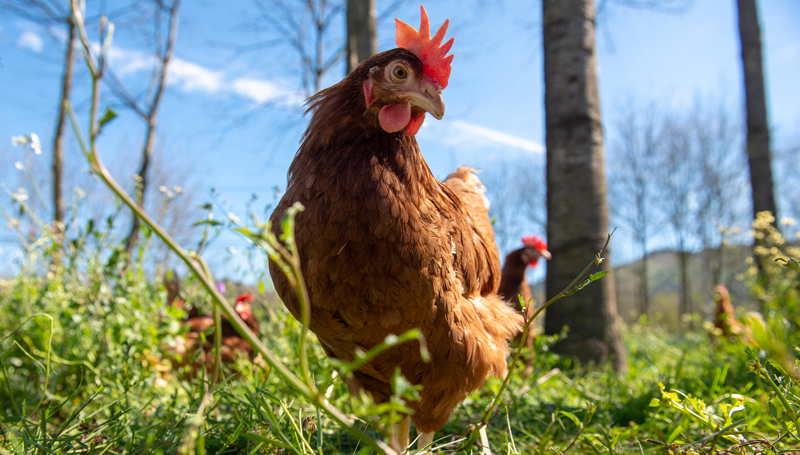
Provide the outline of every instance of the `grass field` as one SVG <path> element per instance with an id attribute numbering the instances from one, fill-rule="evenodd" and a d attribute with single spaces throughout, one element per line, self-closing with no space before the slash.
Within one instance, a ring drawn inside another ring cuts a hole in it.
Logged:
<path id="1" fill-rule="evenodd" d="M 166 293 L 159 280 L 151 280 L 140 262 L 125 268 L 119 246 L 108 240 L 110 231 L 96 231 L 87 227 L 54 264 L 52 255 L 58 251 L 46 237 L 30 246 L 18 274 L 0 280 L 0 453 L 353 453 L 373 450 L 354 438 L 272 368 L 255 365 L 243 358 L 232 369 L 226 368 L 220 381 L 213 385 L 202 371 L 194 376 L 169 368 L 170 348 L 183 331 L 183 311 L 165 305 Z M 672 334 L 644 321 L 624 328 L 629 365 L 628 376 L 620 377 L 607 366 L 578 365 L 548 350 L 558 337 L 537 337 L 533 358 L 529 376 L 514 373 L 489 422 L 487 434 L 492 453 L 784 453 L 800 451 L 798 363 L 790 347 L 798 344 L 798 273 L 775 262 L 769 266 L 771 285 L 758 287 L 754 277 L 742 277 L 765 302 L 764 319 L 749 319 L 750 334 L 735 340 L 722 339 L 697 323 Z M 340 378 L 348 366 L 331 364 L 311 334 L 308 349 L 298 352 L 302 326 L 269 294 L 267 284 L 258 282 L 254 309 L 261 326 L 259 337 L 280 362 L 296 373 L 305 352 L 312 381 L 328 402 L 352 418 L 356 426 L 378 440 L 384 438 L 378 431 L 415 392 L 398 380 L 395 401 L 386 406 L 351 398 Z M 465 445 L 462 438 L 478 425 L 502 382 L 494 378 L 460 405 L 445 428 L 436 435 L 441 452 L 480 453 L 479 444 Z M 212 307 L 211 299 L 195 281 L 189 278 L 181 284 L 186 300 L 205 310 Z"/>

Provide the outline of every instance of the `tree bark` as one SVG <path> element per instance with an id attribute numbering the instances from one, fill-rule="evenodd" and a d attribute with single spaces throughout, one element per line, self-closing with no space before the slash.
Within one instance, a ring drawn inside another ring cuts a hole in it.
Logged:
<path id="1" fill-rule="evenodd" d="M 639 292 L 640 294 L 640 314 L 647 316 L 650 307 L 649 290 L 649 284 L 648 275 L 649 271 L 648 262 L 648 253 L 646 247 L 646 242 L 644 241 L 642 249 L 643 253 L 640 266 Z"/>
<path id="2" fill-rule="evenodd" d="M 546 284 L 548 299 L 559 293 L 578 275 L 605 243 L 608 227 L 603 141 L 598 88 L 595 43 L 594 6 L 592 0 L 543 0 L 543 29 L 546 115 L 548 242 L 553 258 L 549 263 Z M 607 277 L 548 308 L 545 323 L 546 334 L 559 333 L 564 325 L 570 328 L 569 337 L 554 347 L 554 351 L 575 357 L 584 362 L 600 362 L 612 355 L 619 372 L 626 370 L 626 357 L 620 336 L 613 278 Z M 610 270 L 611 259 L 608 251 L 601 270 Z"/>
<path id="3" fill-rule="evenodd" d="M 347 0 L 347 41 L 346 74 L 348 74 L 357 67 L 359 63 L 376 54 L 378 49 L 377 39 L 376 24 L 377 8 L 376 4 L 377 0 Z"/>
<path id="4" fill-rule="evenodd" d="M 65 103 L 69 98 L 71 90 L 71 86 L 73 70 L 74 50 L 76 27 L 71 14 L 67 20 L 68 28 L 68 36 L 66 46 L 64 65 L 64 71 L 62 75 L 62 82 L 59 106 L 54 137 L 52 165 L 53 191 L 53 219 L 54 223 L 63 223 L 64 215 L 62 186 L 64 153 L 64 134 L 66 119 L 66 110 Z"/>
<path id="5" fill-rule="evenodd" d="M 681 246 L 681 250 L 678 253 L 680 280 L 680 298 L 679 313 L 681 317 L 691 312 L 691 305 L 689 275 L 688 265 L 690 253 L 686 251 Z"/>
<path id="6" fill-rule="evenodd" d="M 767 115 L 760 26 L 758 19 L 756 0 L 738 0 L 739 28 L 742 47 L 742 57 L 744 74 L 747 124 L 747 150 L 749 163 L 754 216 L 761 211 L 769 211 L 777 218 L 771 164 L 769 128 Z"/>

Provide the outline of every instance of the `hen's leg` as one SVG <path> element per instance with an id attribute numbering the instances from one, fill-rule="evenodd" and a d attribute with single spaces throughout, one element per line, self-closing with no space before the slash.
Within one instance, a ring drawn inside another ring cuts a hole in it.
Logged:
<path id="1" fill-rule="evenodd" d="M 410 416 L 406 415 L 401 421 L 396 424 L 393 424 L 393 433 L 391 437 L 391 445 L 393 449 L 399 453 L 401 453 L 408 447 L 409 443 L 411 421 Z"/>
<path id="2" fill-rule="evenodd" d="M 433 442 L 435 432 L 430 432 L 428 433 L 421 433 L 418 438 L 417 443 L 417 449 L 420 450 L 424 448 Z"/>

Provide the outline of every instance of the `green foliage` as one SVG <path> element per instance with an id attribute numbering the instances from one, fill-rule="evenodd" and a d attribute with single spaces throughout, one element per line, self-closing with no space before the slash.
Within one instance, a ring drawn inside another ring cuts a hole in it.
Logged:
<path id="1" fill-rule="evenodd" d="M 181 334 L 182 311 L 166 306 L 164 288 L 149 278 L 141 261 L 124 269 L 123 245 L 114 243 L 115 216 L 102 223 L 86 222 L 61 255 L 49 230 L 39 230 L 41 237 L 30 243 L 18 273 L 0 282 L 0 420 L 0 450 L 17 453 L 70 452 L 97 453 L 215 453 L 231 451 L 253 453 L 356 453 L 362 444 L 300 395 L 272 370 L 241 359 L 234 369 L 223 369 L 223 379 L 212 387 L 206 374 L 190 376 L 168 368 L 171 347 Z M 621 379 L 609 366 L 581 367 L 549 349 L 563 335 L 535 338 L 535 354 L 523 353 L 532 363 L 532 377 L 514 373 L 488 421 L 487 440 L 494 453 L 664 453 L 778 452 L 800 446 L 797 421 L 800 410 L 797 356 L 790 343 L 796 333 L 777 308 L 764 318 L 748 317 L 748 349 L 741 341 L 710 340 L 705 333 L 669 334 L 658 327 L 642 323 L 626 328 L 625 339 L 629 354 L 629 375 Z M 355 415 L 373 437 L 381 438 L 377 430 L 397 421 L 417 390 L 396 374 L 394 396 L 388 403 L 378 404 L 364 396 L 351 398 L 342 378 L 382 350 L 402 342 L 420 339 L 415 331 L 388 339 L 375 350 L 359 354 L 355 363 L 329 361 L 311 333 L 304 351 L 310 375 L 331 405 Z M 266 292 L 270 284 L 258 280 L 255 286 L 264 298 L 254 311 L 262 326 L 261 340 L 283 363 L 299 368 L 301 324 Z M 476 448 L 464 445 L 464 437 L 477 427 L 503 383 L 493 378 L 461 404 L 435 443 L 446 451 L 469 452 Z M 181 287 L 193 304 L 209 307 L 209 299 L 192 279 Z M 792 269 L 777 264 L 769 273 L 796 274 Z M 258 244 L 265 230 L 248 232 Z M 770 277 L 775 284 L 789 278 L 779 276 Z"/>
<path id="2" fill-rule="evenodd" d="M 755 259 L 748 259 L 749 268 L 740 277 L 746 284 L 752 295 L 760 304 L 762 314 L 770 332 L 777 331 L 785 333 L 788 337 L 785 341 L 790 345 L 800 345 L 800 273 L 793 269 L 797 263 L 795 259 L 800 257 L 800 247 L 788 240 L 775 225 L 776 219 L 768 212 L 761 212 L 753 223 L 751 234 L 757 243 L 754 248 Z M 782 223 L 786 229 L 793 225 L 794 221 L 785 219 Z"/>
<path id="3" fill-rule="evenodd" d="M 0 406 L 1 450 L 20 453 L 61 452 L 110 453 L 214 453 L 230 451 L 253 453 L 354 453 L 361 444 L 299 395 L 272 370 L 241 360 L 235 370 L 223 370 L 223 378 L 207 395 L 208 379 L 201 374 L 191 378 L 166 368 L 171 346 L 180 335 L 182 312 L 165 306 L 165 290 L 147 275 L 141 262 L 121 271 L 121 246 L 109 241 L 115 222 L 113 216 L 105 224 L 86 222 L 61 264 L 52 263 L 52 240 L 47 230 L 28 248 L 20 272 L 0 283 Z M 793 334 L 791 326 L 768 321 L 750 322 L 753 350 L 733 341 L 710 341 L 704 333 L 668 334 L 656 326 L 640 324 L 627 328 L 625 338 L 629 354 L 629 376 L 620 379 L 608 366 L 582 368 L 548 349 L 562 336 L 536 338 L 530 378 L 515 372 L 489 420 L 487 435 L 493 453 L 662 453 L 665 448 L 677 453 L 716 453 L 736 447 L 742 453 L 786 450 L 799 445 L 796 420 L 799 410 L 796 354 L 784 352 Z M 395 379 L 395 397 L 388 404 L 374 404 L 368 397 L 351 398 L 342 379 L 358 364 L 330 362 L 310 333 L 306 351 L 309 373 L 331 404 L 359 417 L 367 428 L 380 428 L 396 420 L 416 391 L 399 374 Z M 302 332 L 299 322 L 270 297 L 254 308 L 262 327 L 261 341 L 285 364 L 299 366 L 298 345 Z M 466 399 L 437 438 L 437 446 L 466 453 L 476 449 L 458 443 L 477 425 L 503 383 L 491 378 L 484 388 Z M 210 304 L 195 282 L 186 282 L 181 288 L 202 307 Z M 383 348 L 418 337 L 413 332 L 387 340 Z M 376 355 L 371 350 L 357 357 L 360 363 Z M 778 267 L 780 273 L 796 273 L 787 267 Z M 268 283 L 258 282 L 255 287 L 268 290 Z"/>

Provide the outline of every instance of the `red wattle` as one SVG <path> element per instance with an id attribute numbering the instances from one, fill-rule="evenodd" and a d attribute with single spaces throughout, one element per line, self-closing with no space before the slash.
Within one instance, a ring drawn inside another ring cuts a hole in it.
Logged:
<path id="1" fill-rule="evenodd" d="M 392 105 L 384 106 L 379 112 L 379 121 L 382 128 L 388 133 L 392 133 L 400 131 L 408 125 L 411 119 L 411 111 L 410 102 L 403 102 Z"/>
<path id="2" fill-rule="evenodd" d="M 413 117 L 406 128 L 405 133 L 410 136 L 415 136 L 421 127 L 424 121 L 425 117 L 425 113 L 417 115 Z"/>

